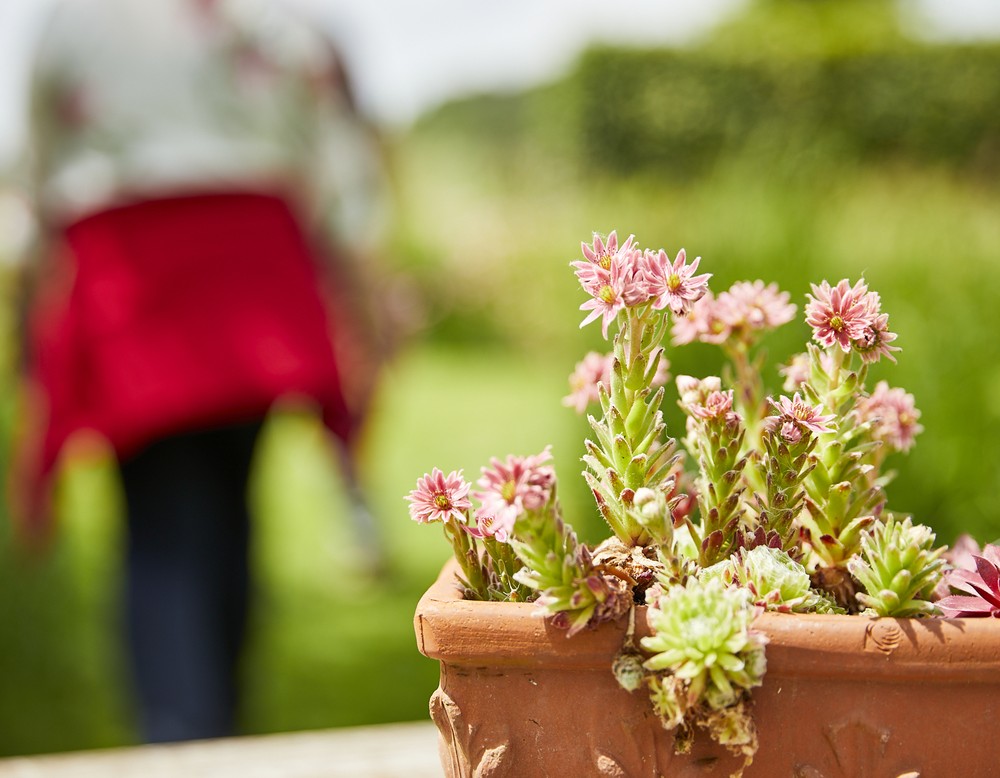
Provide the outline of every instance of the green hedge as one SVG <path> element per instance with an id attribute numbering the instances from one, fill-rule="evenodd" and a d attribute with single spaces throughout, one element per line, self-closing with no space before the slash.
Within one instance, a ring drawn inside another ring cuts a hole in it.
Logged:
<path id="1" fill-rule="evenodd" d="M 817 152 L 826 157 L 867 162 L 901 160 L 996 169 L 1000 158 L 1000 46 L 940 47 L 909 45 L 880 52 L 836 53 L 822 52 L 789 60 L 735 61 L 716 51 L 638 50 L 603 48 L 587 51 L 570 80 L 579 102 L 576 117 L 583 162 L 629 173 L 646 167 L 683 176 L 702 172 L 723 157 L 748 152 L 765 165 Z"/>
<path id="2" fill-rule="evenodd" d="M 810 175 L 846 163 L 895 163 L 958 167 L 992 176 L 1000 166 L 1000 45 L 941 45 L 920 43 L 903 35 L 899 14 L 905 7 L 882 0 L 756 0 L 741 14 L 692 47 L 647 49 L 601 46 L 586 51 L 572 70 L 558 82 L 522 93 L 479 96 L 447 105 L 422 121 L 419 129 L 450 136 L 533 166 L 539 156 L 581 169 L 626 174 L 642 171 L 684 179 L 704 174 L 725 158 L 762 171 Z"/>

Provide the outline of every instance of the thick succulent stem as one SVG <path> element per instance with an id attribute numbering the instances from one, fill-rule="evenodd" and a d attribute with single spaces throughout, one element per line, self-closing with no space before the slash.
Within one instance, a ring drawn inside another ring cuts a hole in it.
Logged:
<path id="1" fill-rule="evenodd" d="M 819 436 L 816 448 L 816 465 L 805 480 L 807 510 L 802 519 L 810 531 L 812 548 L 823 567 L 842 568 L 848 559 L 859 551 L 861 533 L 873 524 L 884 502 L 884 493 L 879 482 L 873 482 L 870 476 L 872 466 L 864 460 L 874 445 L 864 436 L 865 428 L 857 426 L 850 413 L 864 387 L 865 365 L 853 372 L 841 349 L 834 346 L 825 352 L 825 367 L 822 351 L 810 345 L 810 378 L 802 388 L 808 398 L 822 403 L 827 410 L 838 417 L 838 425 L 833 431 Z"/>
<path id="2" fill-rule="evenodd" d="M 461 583 L 466 590 L 465 595 L 467 599 L 487 600 L 491 599 L 489 583 L 490 576 L 481 559 L 475 539 L 464 528 L 454 521 L 447 521 L 443 523 L 444 533 L 453 547 L 454 555 L 460 566 L 462 573 Z"/>
<path id="3" fill-rule="evenodd" d="M 613 358 L 610 379 L 610 390 L 599 389 L 603 415 L 600 420 L 589 418 L 597 440 L 587 442 L 587 454 L 583 458 L 589 469 L 584 473 L 601 513 L 616 536 L 627 545 L 650 545 L 669 541 L 670 523 L 655 525 L 645 522 L 633 505 L 634 493 L 644 488 L 667 491 L 671 481 L 671 467 L 674 462 L 674 442 L 665 436 L 665 425 L 659 406 L 663 396 L 662 391 L 653 393 L 651 387 L 662 351 L 661 344 L 666 331 L 667 317 L 647 305 L 626 309 L 613 342 Z"/>

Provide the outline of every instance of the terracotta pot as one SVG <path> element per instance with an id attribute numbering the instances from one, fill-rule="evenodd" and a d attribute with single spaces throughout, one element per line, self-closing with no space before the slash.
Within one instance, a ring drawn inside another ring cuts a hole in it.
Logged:
<path id="1" fill-rule="evenodd" d="M 994 776 L 1000 747 L 1000 621 L 993 619 L 871 619 L 855 616 L 763 614 L 755 624 L 770 636 L 764 685 L 753 692 L 753 713 L 761 746 L 745 776 L 820 778 Z M 460 599 L 451 563 L 418 603 L 414 625 L 421 653 L 440 662 L 440 684 L 430 700 L 431 714 L 439 729 L 440 754 L 447 778 L 495 776 L 581 778 L 588 776 L 727 776 L 743 764 L 700 732 L 689 755 L 675 756 L 671 736 L 653 715 L 645 690 L 628 693 L 618 686 L 609 668 L 625 636 L 625 621 L 567 638 L 566 633 L 551 626 L 534 605 L 474 602 Z M 644 607 L 636 610 L 636 634 L 649 634 Z"/>

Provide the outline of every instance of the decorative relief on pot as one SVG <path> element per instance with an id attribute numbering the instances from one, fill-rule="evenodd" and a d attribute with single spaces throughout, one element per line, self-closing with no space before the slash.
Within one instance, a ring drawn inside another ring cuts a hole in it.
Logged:
<path id="1" fill-rule="evenodd" d="M 431 696 L 429 707 L 431 717 L 439 731 L 439 746 L 440 756 L 448 778 L 456 778 L 470 773 L 465 744 L 459 740 L 459 732 L 465 730 L 462 720 L 461 708 L 447 695 L 439 687 Z"/>
<path id="2" fill-rule="evenodd" d="M 499 778 L 510 775 L 512 771 L 505 769 L 505 758 L 508 752 L 508 744 L 501 744 L 494 747 L 484 750 L 473 773 L 473 778 Z"/>
<path id="3" fill-rule="evenodd" d="M 903 636 L 901 630 L 893 621 L 879 619 L 872 621 L 867 625 L 865 633 L 865 642 L 864 646 L 866 651 L 878 651 L 888 656 L 898 648 L 902 641 Z"/>
<path id="4" fill-rule="evenodd" d="M 438 729 L 440 736 L 440 755 L 448 778 L 463 778 L 468 775 L 474 778 L 498 778 L 511 774 L 505 766 L 509 751 L 510 733 L 504 728 L 491 727 L 492 743 L 480 742 L 486 739 L 479 735 L 480 727 L 467 724 L 460 707 L 447 693 L 439 688 L 431 696 L 430 708 L 431 717 Z"/>
<path id="5" fill-rule="evenodd" d="M 797 765 L 795 769 L 795 778 L 860 778 L 866 776 L 876 777 L 886 775 L 884 760 L 887 746 L 891 737 L 891 730 L 858 719 L 837 723 L 824 727 L 824 736 L 832 751 L 836 761 L 837 768 L 835 772 L 827 772 L 808 764 Z M 897 778 L 920 778 L 919 770 L 899 774 Z"/>

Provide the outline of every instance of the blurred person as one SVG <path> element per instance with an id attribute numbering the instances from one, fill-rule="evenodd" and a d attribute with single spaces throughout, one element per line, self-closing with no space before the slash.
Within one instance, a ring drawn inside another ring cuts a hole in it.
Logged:
<path id="1" fill-rule="evenodd" d="M 361 279 L 380 211 L 378 156 L 348 97 L 343 71 L 328 41 L 280 6 L 264 0 L 68 0 L 56 6 L 37 50 L 32 86 L 31 133 L 35 209 L 39 227 L 30 291 L 26 370 L 28 387 L 19 452 L 9 482 L 12 507 L 30 538 L 49 533 L 50 484 L 66 442 L 96 434 L 109 443 L 119 461 L 127 512 L 125 622 L 143 738 L 153 742 L 233 735 L 237 697 L 237 666 L 244 638 L 249 599 L 247 479 L 262 420 L 277 399 L 295 396 L 313 404 L 341 444 L 348 485 L 370 549 L 376 539 L 353 477 L 351 450 L 375 378 L 374 318 Z"/>

